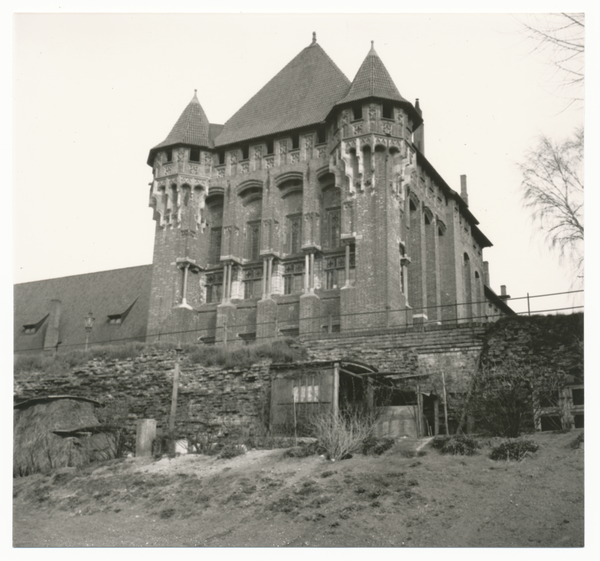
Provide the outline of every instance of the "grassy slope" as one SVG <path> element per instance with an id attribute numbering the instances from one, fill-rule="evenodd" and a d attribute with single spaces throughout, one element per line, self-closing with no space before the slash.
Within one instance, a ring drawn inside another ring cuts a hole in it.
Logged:
<path id="1" fill-rule="evenodd" d="M 488 459 L 489 447 L 472 457 L 446 457 L 427 447 L 425 456 L 414 456 L 415 442 L 404 441 L 380 457 L 358 456 L 335 464 L 318 457 L 283 458 L 283 451 L 250 451 L 247 455 L 225 461 L 203 456 L 185 456 L 172 460 L 125 460 L 83 469 L 69 468 L 46 476 L 38 475 L 14 480 L 14 513 L 13 540 L 15 546 L 332 546 L 569 547 L 584 545 L 584 451 L 568 446 L 581 430 L 563 434 L 533 434 L 541 450 L 521 462 L 494 462 Z"/>

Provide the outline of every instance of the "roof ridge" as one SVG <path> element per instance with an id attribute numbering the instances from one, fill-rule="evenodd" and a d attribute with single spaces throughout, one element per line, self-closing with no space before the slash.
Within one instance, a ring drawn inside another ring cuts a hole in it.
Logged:
<path id="1" fill-rule="evenodd" d="M 215 145 L 220 146 L 241 142 L 316 124 L 324 121 L 333 106 L 348 90 L 350 81 L 316 41 L 305 47 L 257 92 L 235 113 L 226 122 L 221 132 L 215 139 Z"/>

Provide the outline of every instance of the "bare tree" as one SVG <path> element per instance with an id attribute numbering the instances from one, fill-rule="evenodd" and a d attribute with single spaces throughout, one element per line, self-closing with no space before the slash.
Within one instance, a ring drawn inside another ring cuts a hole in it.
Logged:
<path id="1" fill-rule="evenodd" d="M 583 201 L 584 184 L 583 177 L 584 139 L 583 128 L 578 128 L 572 137 L 561 143 L 556 142 L 545 136 L 540 137 L 537 146 L 529 150 L 519 168 L 523 177 L 522 183 L 524 204 L 531 212 L 533 219 L 538 222 L 544 232 L 551 247 L 559 249 L 561 256 L 567 256 L 572 259 L 577 269 L 581 270 L 583 263 L 582 243 L 584 238 Z"/>
<path id="2" fill-rule="evenodd" d="M 564 94 L 569 100 L 569 105 L 573 103 L 579 103 L 583 101 L 584 64 L 584 42 L 585 22 L 584 13 L 552 13 L 546 14 L 525 15 L 519 18 L 527 34 L 535 43 L 534 51 L 540 52 L 547 57 L 549 63 L 554 71 L 558 85 L 564 89 Z"/>

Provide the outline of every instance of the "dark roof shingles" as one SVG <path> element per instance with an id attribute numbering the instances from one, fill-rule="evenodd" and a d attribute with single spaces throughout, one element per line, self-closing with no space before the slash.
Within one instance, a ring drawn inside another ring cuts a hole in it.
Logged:
<path id="1" fill-rule="evenodd" d="M 319 45 L 314 43 L 304 49 L 240 109 L 228 120 L 219 136 L 215 140 L 215 146 L 223 146 L 316 124 L 324 121 L 333 106 L 347 91 L 350 84 L 348 79 Z"/>

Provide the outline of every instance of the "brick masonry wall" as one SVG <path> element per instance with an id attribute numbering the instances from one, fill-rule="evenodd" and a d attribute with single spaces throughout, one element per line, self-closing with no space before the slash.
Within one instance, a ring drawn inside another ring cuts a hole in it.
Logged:
<path id="1" fill-rule="evenodd" d="M 15 377 L 15 393 L 20 400 L 38 396 L 53 395 L 75 395 L 94 398 L 105 404 L 118 403 L 126 406 L 127 412 L 126 424 L 133 433 L 137 419 L 156 418 L 159 430 L 166 430 L 170 411 L 173 379 L 175 368 L 175 352 L 153 352 L 133 359 L 119 360 L 92 360 L 65 375 L 57 376 L 47 376 L 39 372 L 24 373 Z M 257 429 L 261 422 L 260 412 L 270 388 L 268 367 L 265 363 L 246 368 L 236 368 L 204 367 L 190 363 L 183 358 L 181 362 L 176 428 L 181 435 L 208 430 L 217 431 L 223 428 L 233 429 L 244 427 L 249 433 Z"/>
<path id="2" fill-rule="evenodd" d="M 505 318 L 486 328 L 466 328 L 426 332 L 400 333 L 389 330 L 339 337 L 335 334 L 301 343 L 308 351 L 310 360 L 352 360 L 377 367 L 379 371 L 394 372 L 398 377 L 425 373 L 429 378 L 419 380 L 421 390 L 441 392 L 441 375 L 443 371 L 448 392 L 465 392 L 481 361 L 485 364 L 494 364 L 508 359 L 556 367 L 574 375 L 583 373 L 583 314 L 569 316 L 525 317 Z M 164 429 L 168 423 L 175 359 L 174 351 L 152 351 L 137 358 L 122 360 L 93 360 L 63 376 L 47 376 L 40 372 L 21 373 L 15 376 L 15 394 L 20 398 L 67 394 L 92 397 L 106 403 L 125 399 L 129 408 L 128 422 L 133 431 L 136 419 L 157 418 L 159 428 Z M 208 426 L 242 427 L 247 431 L 257 430 L 262 421 L 261 414 L 269 392 L 270 380 L 268 361 L 246 368 L 205 367 L 190 363 L 184 356 L 181 363 L 177 427 L 181 434 L 203 430 Z M 401 382 L 408 389 L 414 389 L 414 379 Z"/>

